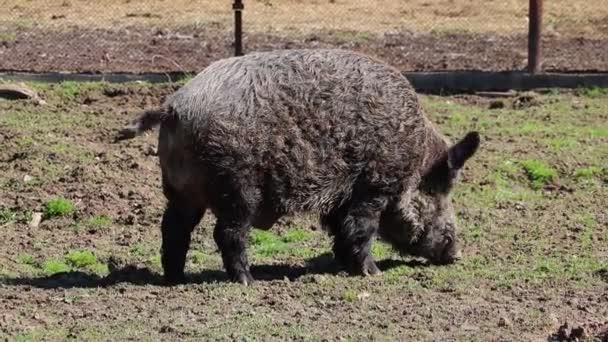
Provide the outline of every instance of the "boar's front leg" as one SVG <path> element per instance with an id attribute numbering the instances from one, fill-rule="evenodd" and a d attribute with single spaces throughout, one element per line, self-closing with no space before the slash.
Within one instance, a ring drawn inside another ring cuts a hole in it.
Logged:
<path id="1" fill-rule="evenodd" d="M 171 284 L 180 283 L 185 281 L 184 271 L 186 256 L 190 244 L 192 229 L 200 222 L 205 210 L 196 210 L 188 208 L 178 201 L 170 200 L 169 201 L 163 215 L 161 227 L 162 233 L 162 253 L 161 260 L 164 272 L 164 277 L 167 282 Z"/>
<path id="2" fill-rule="evenodd" d="M 380 212 L 377 201 L 367 201 L 369 202 L 348 203 L 324 216 L 321 218 L 322 224 L 327 227 L 334 238 L 333 247 L 333 251 L 337 261 L 343 265 L 351 274 L 376 275 L 381 273 L 375 262 L 371 253 L 371 246 L 373 236 L 377 230 L 379 222 Z"/>

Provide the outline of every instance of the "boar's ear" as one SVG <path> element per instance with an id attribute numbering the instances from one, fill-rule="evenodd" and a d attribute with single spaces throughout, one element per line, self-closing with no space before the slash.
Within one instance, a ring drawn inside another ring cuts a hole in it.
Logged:
<path id="1" fill-rule="evenodd" d="M 480 137 L 478 132 L 469 132 L 464 138 L 449 148 L 447 162 L 448 160 L 448 167 L 452 170 L 458 170 L 462 168 L 467 160 L 475 153 L 479 146 L 480 142 Z"/>
<path id="2" fill-rule="evenodd" d="M 435 193 L 448 193 L 453 186 L 461 169 L 466 161 L 475 153 L 479 146 L 480 142 L 480 138 L 478 132 L 470 132 L 461 140 L 449 148 L 426 172 L 423 176 L 420 184 L 421 188 L 428 192 Z"/>

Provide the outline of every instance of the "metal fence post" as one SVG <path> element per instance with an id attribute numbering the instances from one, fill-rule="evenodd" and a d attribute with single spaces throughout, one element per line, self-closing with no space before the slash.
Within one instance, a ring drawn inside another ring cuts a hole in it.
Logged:
<path id="1" fill-rule="evenodd" d="M 543 0 L 529 0 L 529 26 L 528 49 L 528 72 L 533 73 L 537 73 L 540 71 L 540 67 L 542 55 L 541 50 L 541 32 L 542 22 Z"/>
<path id="2" fill-rule="evenodd" d="M 243 0 L 234 0 L 233 7 L 235 19 L 235 24 L 234 28 L 235 34 L 234 46 L 235 50 L 234 52 L 235 56 L 240 56 L 243 54 L 242 45 L 242 12 L 244 8 Z"/>

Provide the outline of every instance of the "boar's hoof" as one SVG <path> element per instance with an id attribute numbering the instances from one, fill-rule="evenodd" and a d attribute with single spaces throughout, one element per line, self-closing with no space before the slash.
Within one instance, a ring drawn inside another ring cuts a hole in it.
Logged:
<path id="1" fill-rule="evenodd" d="M 182 284 L 186 283 L 186 277 L 182 274 L 178 275 L 165 275 L 164 277 L 164 281 L 166 285 L 171 286 Z"/>
<path id="2" fill-rule="evenodd" d="M 348 272 L 353 276 L 361 275 L 366 276 L 374 276 L 379 275 L 382 273 L 375 263 L 372 257 L 368 257 L 363 262 L 350 264 L 347 268 Z"/>
<path id="3" fill-rule="evenodd" d="M 248 272 L 239 272 L 235 274 L 231 277 L 231 281 L 239 283 L 243 285 L 248 286 L 252 284 L 254 280 L 253 279 L 252 275 Z"/>
<path id="4" fill-rule="evenodd" d="M 382 274 L 381 270 L 380 270 L 372 259 L 367 259 L 363 264 L 362 268 L 362 272 L 364 276 L 377 276 Z"/>

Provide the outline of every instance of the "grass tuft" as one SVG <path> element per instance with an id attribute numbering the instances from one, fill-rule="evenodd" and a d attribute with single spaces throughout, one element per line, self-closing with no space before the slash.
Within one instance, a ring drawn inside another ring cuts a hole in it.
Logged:
<path id="1" fill-rule="evenodd" d="M 593 178 L 601 174 L 602 173 L 602 169 L 598 167 L 590 166 L 592 167 L 581 168 L 576 170 L 574 176 L 578 179 L 585 179 L 585 180 Z"/>
<path id="2" fill-rule="evenodd" d="M 85 250 L 75 250 L 69 252 L 65 257 L 66 261 L 72 266 L 78 268 L 82 268 L 96 264 L 98 262 L 96 257 L 91 251 Z"/>
<path id="3" fill-rule="evenodd" d="M 17 257 L 16 259 L 17 263 L 21 264 L 34 266 L 37 265 L 37 261 L 35 257 L 27 253 L 20 253 Z"/>
<path id="4" fill-rule="evenodd" d="M 343 300 L 347 301 L 348 302 L 355 302 L 358 298 L 357 294 L 355 291 L 351 290 L 348 290 L 344 292 L 342 296 Z"/>
<path id="5" fill-rule="evenodd" d="M 43 217 L 46 219 L 62 216 L 66 216 L 71 214 L 74 212 L 75 208 L 74 204 L 70 201 L 64 198 L 60 197 L 56 197 L 49 200 L 44 204 L 43 213 Z"/>
<path id="6" fill-rule="evenodd" d="M 15 221 L 17 218 L 17 213 L 11 210 L 3 208 L 0 208 L 0 225 Z"/>
<path id="7" fill-rule="evenodd" d="M 596 87 L 589 87 L 587 88 L 579 89 L 578 94 L 581 96 L 587 97 L 593 99 L 600 98 L 606 96 L 608 96 L 608 88 Z"/>
<path id="8" fill-rule="evenodd" d="M 551 182 L 557 175 L 557 171 L 542 161 L 537 160 L 533 159 L 525 160 L 520 162 L 529 179 L 531 182 L 531 187 L 536 190 L 541 188 L 545 185 Z"/>
<path id="9" fill-rule="evenodd" d="M 308 231 L 304 229 L 300 228 L 292 228 L 287 231 L 282 237 L 281 235 L 281 240 L 286 243 L 300 242 L 310 240 L 312 236 L 312 234 Z"/>
<path id="10" fill-rule="evenodd" d="M 89 226 L 96 229 L 100 229 L 108 226 L 112 223 L 112 219 L 104 215 L 98 215 L 89 219 L 88 223 L 88 227 Z"/>
<path id="11" fill-rule="evenodd" d="M 195 250 L 190 252 L 190 257 L 192 261 L 192 263 L 198 265 L 202 265 L 204 262 L 206 258 L 204 253 L 199 251 L 198 251 Z"/>
<path id="12" fill-rule="evenodd" d="M 60 260 L 56 259 L 47 259 L 42 265 L 42 270 L 45 274 L 50 275 L 63 272 L 68 272 L 71 270 L 69 266 L 64 262 Z"/>
<path id="13" fill-rule="evenodd" d="M 311 250 L 300 244 L 302 242 L 309 241 L 312 237 L 312 233 L 302 228 L 291 228 L 286 233 L 281 236 L 269 231 L 254 229 L 250 236 L 250 242 L 255 253 L 263 257 L 272 257 L 282 253 L 291 252 L 290 255 L 298 255 L 302 256 L 312 254 Z"/>

